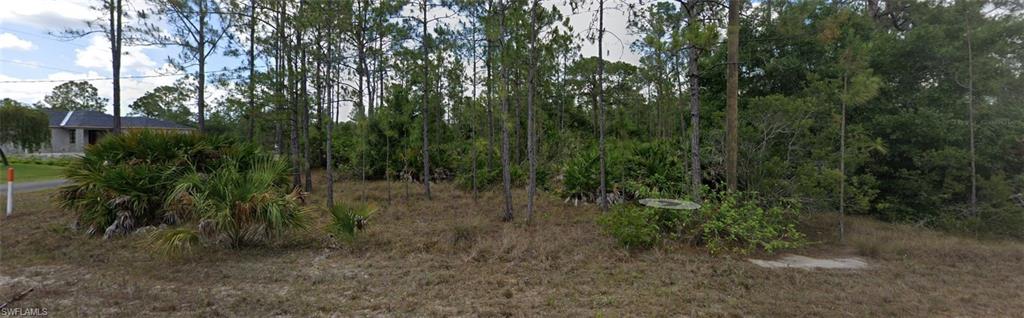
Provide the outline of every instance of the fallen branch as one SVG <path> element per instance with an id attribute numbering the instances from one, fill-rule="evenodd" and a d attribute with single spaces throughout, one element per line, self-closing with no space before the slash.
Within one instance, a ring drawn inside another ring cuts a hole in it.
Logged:
<path id="1" fill-rule="evenodd" d="M 9 305 L 17 301 L 22 299 L 28 294 L 34 290 L 34 288 L 30 288 L 18 294 L 12 298 L 7 302 L 2 304 L 0 304 L 0 309 L 4 309 L 5 308 Z"/>

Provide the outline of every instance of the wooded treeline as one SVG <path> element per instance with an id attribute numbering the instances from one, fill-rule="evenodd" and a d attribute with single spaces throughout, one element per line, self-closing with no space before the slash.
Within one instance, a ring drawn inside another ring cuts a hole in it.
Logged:
<path id="1" fill-rule="evenodd" d="M 399 0 L 284 1 L 278 0 L 166 0 L 155 13 L 181 21 L 166 43 L 177 43 L 203 66 L 211 44 L 238 60 L 238 71 L 215 79 L 231 91 L 229 97 L 203 110 L 195 121 L 209 133 L 238 135 L 292 158 L 294 183 L 308 189 L 321 185 L 312 181 L 312 169 L 327 168 L 327 176 L 380 180 L 416 180 L 429 198 L 429 182 L 451 180 L 472 191 L 537 185 L 540 189 L 574 198 L 601 202 L 607 193 L 610 201 L 649 196 L 686 197 L 699 201 L 701 194 L 726 189 L 734 166 L 736 187 L 775 200 L 796 200 L 809 210 L 873 215 L 885 219 L 1020 236 L 1024 227 L 1024 210 L 1010 198 L 1024 189 L 1024 4 L 1013 0 L 959 1 L 674 1 Z M 606 43 L 614 35 L 602 31 L 610 13 L 628 16 L 629 31 L 638 35 L 628 49 L 641 56 L 637 64 L 603 60 L 620 50 Z M 500 214 L 504 219 L 528 215 L 507 195 Z M 735 118 L 736 164 L 730 165 L 729 118 Z M 584 40 L 600 46 L 600 57 L 582 57 Z M 570 17 L 594 18 L 589 29 L 572 29 Z M 735 69 L 737 102 L 729 102 L 729 69 Z M 196 88 L 202 97 L 204 69 L 199 66 Z"/>

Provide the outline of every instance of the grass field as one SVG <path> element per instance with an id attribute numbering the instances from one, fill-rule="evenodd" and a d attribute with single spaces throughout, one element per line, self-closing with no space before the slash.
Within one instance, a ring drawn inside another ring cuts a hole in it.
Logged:
<path id="1" fill-rule="evenodd" d="M 909 226 L 887 224 L 860 218 L 849 218 L 845 245 L 833 241 L 834 216 L 821 214 L 808 215 L 801 226 L 814 244 L 791 253 L 813 256 L 861 256 L 872 264 L 865 271 L 833 270 L 764 269 L 747 262 L 745 257 L 772 257 L 765 255 L 739 256 L 710 256 L 703 249 L 682 245 L 667 245 L 645 252 L 625 252 L 595 226 L 596 209 L 592 206 L 572 207 L 553 197 L 542 197 L 534 224 L 498 222 L 500 194 L 484 192 L 477 200 L 447 184 L 437 184 L 432 202 L 419 197 L 420 187 L 411 186 L 408 200 L 402 183 L 392 185 L 392 204 L 388 207 L 385 183 L 342 183 L 335 187 L 343 200 L 357 200 L 364 194 L 383 208 L 370 222 L 368 232 L 354 244 L 339 244 L 322 234 L 328 218 L 322 211 L 313 216 L 314 226 L 307 231 L 290 234 L 274 246 L 237 249 L 206 248 L 189 258 L 170 259 L 150 253 L 138 235 L 106 242 L 67 229 L 73 218 L 50 203 L 51 192 L 37 192 L 18 197 L 21 212 L 0 222 L 0 301 L 30 287 L 37 288 L 15 307 L 44 307 L 55 316 L 112 316 L 165 315 L 196 316 L 590 316 L 853 316 L 1017 316 L 1024 310 L 1024 244 L 961 238 Z M 320 205 L 323 193 L 314 193 L 311 204 Z M 516 202 L 521 208 L 524 195 L 519 191 Z"/>
<path id="2" fill-rule="evenodd" d="M 64 167 L 48 165 L 24 164 L 12 164 L 15 170 L 16 182 L 28 182 L 58 179 L 62 177 Z M 6 178 L 6 169 L 4 169 L 3 174 L 4 178 Z"/>

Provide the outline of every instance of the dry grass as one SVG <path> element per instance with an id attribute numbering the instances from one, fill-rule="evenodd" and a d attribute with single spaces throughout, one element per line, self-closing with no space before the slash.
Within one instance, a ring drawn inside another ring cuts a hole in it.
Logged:
<path id="1" fill-rule="evenodd" d="M 435 200 L 425 201 L 412 186 L 413 197 L 406 201 L 402 184 L 394 183 L 392 204 L 387 205 L 385 183 L 342 183 L 337 188 L 343 200 L 358 200 L 365 189 L 368 199 L 382 206 L 361 238 L 351 244 L 330 241 L 322 231 L 329 217 L 320 211 L 310 231 L 292 234 L 275 246 L 231 250 L 207 248 L 186 259 L 168 259 L 148 252 L 138 236 L 104 242 L 65 229 L 73 218 L 47 201 L 52 193 L 38 192 L 19 196 L 20 213 L 0 222 L 0 297 L 6 298 L 27 287 L 37 287 L 18 307 L 45 307 L 55 316 L 135 315 L 228 316 L 664 316 L 1014 316 L 1024 312 L 1024 245 L 1012 242 L 984 242 L 864 219 L 849 219 L 848 244 L 831 243 L 833 216 L 809 215 L 803 228 L 817 243 L 795 252 L 811 256 L 860 255 L 868 257 L 873 268 L 862 271 L 813 271 L 758 268 L 739 257 L 711 257 L 701 249 L 673 244 L 644 252 L 625 252 L 595 226 L 596 210 L 591 206 L 571 207 L 554 198 L 542 198 L 534 224 L 498 222 L 500 195 L 484 192 L 478 200 L 445 184 L 435 185 Z M 311 204 L 321 204 L 322 193 L 315 193 Z M 517 203 L 523 203 L 523 193 L 517 193 Z"/>

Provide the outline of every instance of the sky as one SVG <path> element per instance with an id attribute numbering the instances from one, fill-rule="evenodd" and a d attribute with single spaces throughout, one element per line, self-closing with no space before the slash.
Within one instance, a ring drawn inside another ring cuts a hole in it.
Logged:
<path id="1" fill-rule="evenodd" d="M 101 3 L 97 0 L 0 0 L 0 98 L 9 98 L 31 104 L 42 100 L 56 86 L 71 80 L 87 80 L 96 87 L 101 97 L 112 99 L 111 63 L 109 42 L 101 35 L 95 34 L 76 39 L 63 39 L 57 35 L 64 29 L 85 29 L 87 21 L 95 20 L 103 14 L 89 7 Z M 121 72 L 121 86 L 122 112 L 127 113 L 129 104 L 147 92 L 159 86 L 172 84 L 184 75 L 168 63 L 168 58 L 177 55 L 178 49 L 174 47 L 153 47 L 125 46 Z M 605 55 L 608 60 L 635 63 L 639 57 L 628 49 L 635 37 L 628 33 L 626 12 L 610 9 L 605 12 L 605 22 L 608 35 L 605 40 Z M 571 14 L 565 4 L 566 0 L 544 0 L 544 6 L 559 6 L 562 12 L 570 16 L 573 28 L 579 33 L 586 32 L 595 16 L 593 9 Z M 244 58 L 230 58 L 217 51 L 207 67 L 208 71 L 235 67 L 245 64 Z M 225 95 L 223 88 L 211 87 L 205 95 L 208 102 Z M 582 43 L 582 56 L 597 56 L 596 43 Z M 146 0 L 128 0 L 126 6 L 133 10 L 142 10 L 148 5 Z M 607 0 L 606 7 L 615 7 L 620 0 Z M 112 114 L 112 106 L 108 104 L 107 112 Z M 577 36 L 584 42 L 584 34 Z"/>

